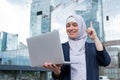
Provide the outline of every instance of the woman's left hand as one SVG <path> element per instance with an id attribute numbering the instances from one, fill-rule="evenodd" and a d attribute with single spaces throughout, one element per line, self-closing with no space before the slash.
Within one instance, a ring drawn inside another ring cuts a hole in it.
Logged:
<path id="1" fill-rule="evenodd" d="M 93 28 L 92 21 L 90 21 L 90 27 L 88 27 L 88 29 L 86 31 L 89 37 L 93 40 L 95 40 L 97 37 L 95 29 Z"/>
<path id="2" fill-rule="evenodd" d="M 96 32 L 92 25 L 92 20 L 90 23 L 90 26 L 86 31 L 89 37 L 93 40 L 94 40 L 96 47 L 98 51 L 102 51 L 103 49 L 103 47 L 101 43 L 96 34 Z"/>

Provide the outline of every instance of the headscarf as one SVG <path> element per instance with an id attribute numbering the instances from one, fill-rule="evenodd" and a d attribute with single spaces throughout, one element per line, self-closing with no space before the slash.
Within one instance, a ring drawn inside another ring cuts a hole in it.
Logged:
<path id="1" fill-rule="evenodd" d="M 86 33 L 86 25 L 85 22 L 83 19 L 80 15 L 72 15 L 67 18 L 66 23 L 70 22 L 71 21 L 77 22 L 78 25 L 78 28 L 79 28 L 79 32 L 77 37 L 76 40 L 79 40 L 85 38 L 87 36 L 87 33 Z M 75 20 L 71 19 L 74 18 Z M 73 17 L 71 18 L 71 17 Z M 76 20 L 76 21 L 75 21 Z"/>
<path id="2" fill-rule="evenodd" d="M 81 79 L 82 80 L 86 80 L 86 66 L 85 51 L 85 42 L 87 38 L 86 27 L 86 25 L 83 19 L 80 15 L 71 15 L 73 16 L 69 16 L 67 19 L 66 24 L 71 21 L 72 22 L 76 22 L 78 25 L 78 30 L 79 28 L 78 33 L 78 34 L 76 38 L 75 39 L 71 39 L 68 35 L 69 39 L 69 42 L 68 40 L 70 47 L 70 61 L 74 62 L 78 62 L 80 64 L 71 64 L 71 80 L 79 80 L 80 77 Z"/>
<path id="3" fill-rule="evenodd" d="M 78 25 L 78 30 L 79 28 L 78 33 L 78 34 L 76 38 L 75 39 L 71 39 L 69 36 L 69 41 L 68 41 L 70 46 L 71 52 L 75 54 L 82 54 L 84 53 L 80 50 L 83 49 L 85 46 L 85 42 L 87 38 L 86 27 L 85 21 L 83 19 L 80 15 L 72 15 L 68 17 L 66 21 L 66 24 L 71 21 L 72 22 L 76 22 Z M 71 19 L 71 17 L 72 17 L 72 18 Z"/>

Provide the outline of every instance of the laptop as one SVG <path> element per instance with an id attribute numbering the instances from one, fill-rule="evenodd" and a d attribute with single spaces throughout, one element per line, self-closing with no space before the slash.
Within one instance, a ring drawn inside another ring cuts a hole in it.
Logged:
<path id="1" fill-rule="evenodd" d="M 67 62 L 65 61 L 64 58 L 62 47 L 60 40 L 59 31 L 55 30 L 56 31 L 49 32 L 36 36 L 27 38 L 27 42 L 29 55 L 31 64 L 31 66 L 36 67 L 42 67 L 45 62 L 50 62 L 54 64 L 70 64 L 74 62 L 69 62 L 71 61 Z"/>

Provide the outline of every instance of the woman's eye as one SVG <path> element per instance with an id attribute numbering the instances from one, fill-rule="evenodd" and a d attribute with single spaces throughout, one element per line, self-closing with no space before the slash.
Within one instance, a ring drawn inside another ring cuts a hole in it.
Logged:
<path id="1" fill-rule="evenodd" d="M 66 24 L 66 27 L 70 27 L 70 24 Z"/>
<path id="2" fill-rule="evenodd" d="M 74 25 L 75 27 L 79 25 L 77 23 L 73 23 L 73 27 Z"/>

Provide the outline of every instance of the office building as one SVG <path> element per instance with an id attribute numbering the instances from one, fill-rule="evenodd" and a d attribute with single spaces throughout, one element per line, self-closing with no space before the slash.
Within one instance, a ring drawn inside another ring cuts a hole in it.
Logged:
<path id="1" fill-rule="evenodd" d="M 119 10 L 120 8 L 119 2 L 120 4 L 120 0 L 113 0 L 115 1 L 109 0 L 104 0 L 102 1 L 103 3 L 103 19 L 104 25 L 105 35 L 105 39 L 106 41 L 113 40 L 119 40 L 120 38 L 120 34 L 119 36 L 120 32 L 119 29 L 120 21 L 119 23 L 120 15 L 119 16 L 120 12 Z"/>
<path id="2" fill-rule="evenodd" d="M 30 26 L 30 36 L 34 36 L 40 34 L 45 33 L 50 31 L 50 25 L 51 27 L 50 22 L 51 24 L 50 20 L 51 16 L 50 11 L 50 0 L 43 0 L 45 1 L 39 0 L 33 0 L 32 4 L 31 5 L 31 11 Z"/>
<path id="3" fill-rule="evenodd" d="M 18 34 L 14 34 L 5 32 L 1 31 L 3 32 L 0 32 L 0 51 L 4 51 L 9 50 L 18 49 Z"/>

